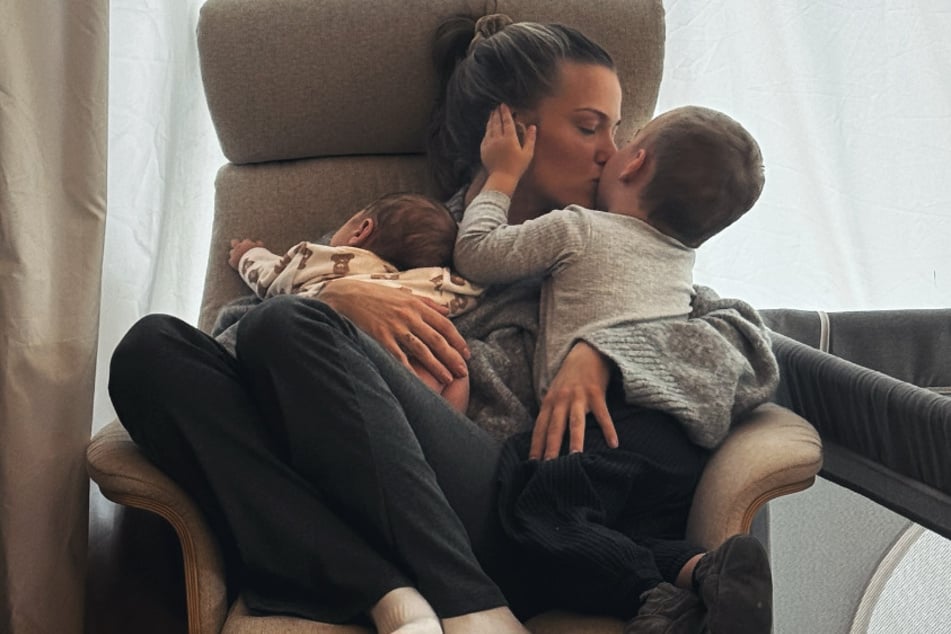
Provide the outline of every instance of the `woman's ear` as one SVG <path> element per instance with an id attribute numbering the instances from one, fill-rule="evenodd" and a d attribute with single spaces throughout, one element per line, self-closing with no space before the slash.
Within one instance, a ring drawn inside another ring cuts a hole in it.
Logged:
<path id="1" fill-rule="evenodd" d="M 537 116 L 534 110 L 526 109 L 512 109 L 512 117 L 515 124 L 518 139 L 520 144 L 524 145 L 525 132 L 527 127 L 531 125 L 537 125 Z"/>
<path id="2" fill-rule="evenodd" d="M 365 244 L 366 244 L 376 227 L 375 222 L 373 218 L 363 218 L 348 238 L 347 243 L 349 246 L 360 247 Z"/>
<path id="3" fill-rule="evenodd" d="M 639 176 L 644 170 L 647 163 L 647 150 L 641 147 L 633 156 L 626 160 L 619 174 L 619 179 L 625 183 L 629 183 Z"/>
<path id="4" fill-rule="evenodd" d="M 538 120 L 537 113 L 534 109 L 522 108 L 519 109 L 513 108 L 511 110 L 513 121 L 526 127 L 530 125 L 538 125 Z"/>

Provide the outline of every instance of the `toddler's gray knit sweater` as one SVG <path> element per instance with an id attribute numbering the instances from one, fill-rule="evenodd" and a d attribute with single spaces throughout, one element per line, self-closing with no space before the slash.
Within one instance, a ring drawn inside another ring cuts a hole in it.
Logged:
<path id="1" fill-rule="evenodd" d="M 575 205 L 551 212 L 518 225 L 507 225 L 510 197 L 497 191 L 486 191 L 477 196 L 467 208 L 459 228 L 453 259 L 457 271 L 465 278 L 480 285 L 510 283 L 526 277 L 544 276 L 539 311 L 539 332 L 533 366 L 536 393 L 540 402 L 572 345 L 588 333 L 623 324 L 632 327 L 639 323 L 661 319 L 686 319 L 690 312 L 693 292 L 692 275 L 696 251 L 663 234 L 640 219 L 618 214 L 591 210 Z"/>

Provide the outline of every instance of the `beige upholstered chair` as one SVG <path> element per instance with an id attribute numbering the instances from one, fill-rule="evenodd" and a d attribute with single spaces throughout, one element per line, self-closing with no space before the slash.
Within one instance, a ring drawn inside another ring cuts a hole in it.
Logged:
<path id="1" fill-rule="evenodd" d="M 484 14 L 484 1 L 471 0 L 210 0 L 202 10 L 198 32 L 202 74 L 211 113 L 228 163 L 218 173 L 216 211 L 200 324 L 208 331 L 220 306 L 247 291 L 226 262 L 228 239 L 253 235 L 272 245 L 291 245 L 305 236 L 320 236 L 370 199 L 388 191 L 429 189 L 422 150 L 425 126 L 437 86 L 430 59 L 431 38 L 439 21 L 454 13 Z M 220 553 L 198 507 L 140 453 L 116 421 L 97 434 L 88 448 L 89 473 L 106 497 L 118 503 L 155 512 L 171 523 L 180 539 L 185 565 L 188 619 L 190 632 L 261 632 L 327 633 L 366 632 L 366 628 L 331 626 L 294 618 L 249 616 L 240 599 L 228 606 Z M 689 520 L 689 537 L 711 548 L 731 534 L 748 531 L 755 514 L 769 499 L 809 487 L 822 463 L 818 436 L 807 422 L 786 409 L 767 404 L 739 423 L 706 468 Z M 518 20 L 555 21 L 574 25 L 603 45 L 614 55 L 624 89 L 622 139 L 653 114 L 661 74 L 664 48 L 664 11 L 660 0 L 500 0 L 496 9 Z M 620 621 L 552 612 L 535 618 L 528 625 L 534 632 L 620 632 Z"/>

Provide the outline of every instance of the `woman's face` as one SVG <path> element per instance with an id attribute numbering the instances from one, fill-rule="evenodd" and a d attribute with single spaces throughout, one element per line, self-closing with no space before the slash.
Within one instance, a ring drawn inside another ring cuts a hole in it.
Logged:
<path id="1" fill-rule="evenodd" d="M 613 139 L 620 120 L 621 90 L 618 78 L 614 71 L 599 65 L 563 62 L 560 67 L 560 79 L 554 94 L 541 100 L 535 109 L 515 112 L 520 123 L 538 125 L 534 158 L 515 192 L 512 209 L 519 218 L 510 217 L 510 222 L 520 221 L 573 203 L 589 207 L 594 205 L 597 188 L 604 164 L 618 150 Z"/>

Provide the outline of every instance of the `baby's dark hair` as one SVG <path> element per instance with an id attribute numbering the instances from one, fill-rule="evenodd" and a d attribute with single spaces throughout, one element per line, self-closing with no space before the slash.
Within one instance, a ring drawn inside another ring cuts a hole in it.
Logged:
<path id="1" fill-rule="evenodd" d="M 696 247 L 734 222 L 750 209 L 759 197 L 764 185 L 763 159 L 759 146 L 747 130 L 732 118 L 718 111 L 695 106 L 687 106 L 670 111 L 645 141 L 654 158 L 653 175 L 641 194 L 641 204 L 647 213 L 648 221 L 659 230 L 679 240 L 687 246 Z"/>
<path id="2" fill-rule="evenodd" d="M 540 100 L 554 93 L 559 79 L 559 64 L 565 61 L 603 66 L 614 70 L 614 61 L 604 49 L 575 29 L 563 25 L 513 21 L 505 14 L 491 14 L 478 19 L 466 16 L 456 16 L 442 23 L 436 32 L 433 57 L 441 83 L 438 97 L 431 119 L 427 151 L 432 175 L 441 194 L 448 196 L 470 181 L 481 165 L 480 147 L 489 113 L 502 102 L 514 108 L 534 108 Z"/>
<path id="3" fill-rule="evenodd" d="M 450 266 L 457 230 L 457 224 L 444 204 L 423 195 L 414 193 L 400 192 L 385 195 L 371 202 L 363 211 L 364 217 L 373 218 L 376 227 L 362 247 L 374 253 L 400 270 L 433 266 Z"/>

